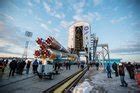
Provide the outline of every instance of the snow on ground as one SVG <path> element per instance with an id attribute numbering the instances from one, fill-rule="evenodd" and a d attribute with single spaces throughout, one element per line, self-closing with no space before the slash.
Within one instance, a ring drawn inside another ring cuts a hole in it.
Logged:
<path id="1" fill-rule="evenodd" d="M 128 83 L 128 87 L 121 87 L 120 77 L 115 77 L 114 73 L 113 75 L 112 73 L 112 78 L 107 78 L 107 77 L 106 73 L 101 70 L 99 71 L 95 71 L 95 69 L 90 69 L 86 75 L 87 75 L 85 79 L 84 79 L 82 83 L 78 84 L 75 89 L 77 91 L 72 92 L 75 93 L 140 93 L 140 87 L 138 87 L 136 81 L 134 80 L 129 79 L 128 73 L 126 73 L 125 78 L 126 82 Z M 90 74 L 93 73 L 95 74 Z"/>
<path id="2" fill-rule="evenodd" d="M 128 74 L 125 76 L 125 79 L 128 84 L 128 87 L 121 87 L 120 84 L 121 86 L 120 79 L 119 77 L 108 78 L 110 79 L 107 78 L 106 73 L 98 73 L 100 74 L 96 74 L 95 77 L 94 75 L 91 82 L 94 84 L 98 84 L 97 85 L 102 87 L 109 93 L 137 93 L 135 92 L 140 93 L 140 88 L 138 88 L 138 86 L 136 84 L 135 80 L 133 80 L 129 79 Z"/>

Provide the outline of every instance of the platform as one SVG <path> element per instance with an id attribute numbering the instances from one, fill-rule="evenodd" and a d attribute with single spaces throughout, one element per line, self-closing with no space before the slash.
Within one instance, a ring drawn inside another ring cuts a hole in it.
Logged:
<path id="1" fill-rule="evenodd" d="M 47 89 L 61 81 L 66 78 L 73 74 L 77 71 L 78 71 L 78 69 L 77 65 L 72 65 L 71 68 L 71 70 L 65 70 L 65 69 L 61 71 L 59 75 L 55 75 L 54 78 L 54 80 L 45 79 L 41 80 L 37 77 L 39 76 L 35 76 L 24 80 L 22 80 L 18 82 L 13 83 L 5 86 L 0 87 L 0 92 L 3 93 L 41 93 L 42 91 Z"/>

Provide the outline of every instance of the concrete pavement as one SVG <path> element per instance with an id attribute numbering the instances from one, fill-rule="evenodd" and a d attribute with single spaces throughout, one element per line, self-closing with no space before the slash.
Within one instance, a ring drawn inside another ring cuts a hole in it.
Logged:
<path id="1" fill-rule="evenodd" d="M 30 78 L 17 82 L 1 87 L 0 88 L 0 92 L 3 93 L 41 93 L 42 91 L 47 89 L 61 81 L 66 78 L 78 71 L 78 67 L 73 65 L 71 66 L 71 70 L 65 70 L 65 69 L 61 71 L 59 75 L 55 75 L 54 78 L 54 80 L 44 79 L 41 80 L 37 77 L 39 76 L 37 76 Z"/>

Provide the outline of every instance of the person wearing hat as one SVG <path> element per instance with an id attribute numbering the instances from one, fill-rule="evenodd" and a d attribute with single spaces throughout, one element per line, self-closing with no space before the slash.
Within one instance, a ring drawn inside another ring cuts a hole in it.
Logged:
<path id="1" fill-rule="evenodd" d="M 123 64 L 119 63 L 119 73 L 121 84 L 120 86 L 125 87 L 127 87 L 128 84 L 126 82 L 124 78 L 125 77 L 125 73 Z"/>

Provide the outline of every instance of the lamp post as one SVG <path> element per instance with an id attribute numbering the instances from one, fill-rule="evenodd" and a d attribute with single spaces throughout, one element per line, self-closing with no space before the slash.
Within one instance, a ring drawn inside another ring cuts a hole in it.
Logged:
<path id="1" fill-rule="evenodd" d="M 33 33 L 28 31 L 25 32 L 25 37 L 27 37 L 27 39 L 25 43 L 24 52 L 22 56 L 22 58 L 27 58 L 27 52 L 29 43 L 29 39 L 32 37 Z"/>

